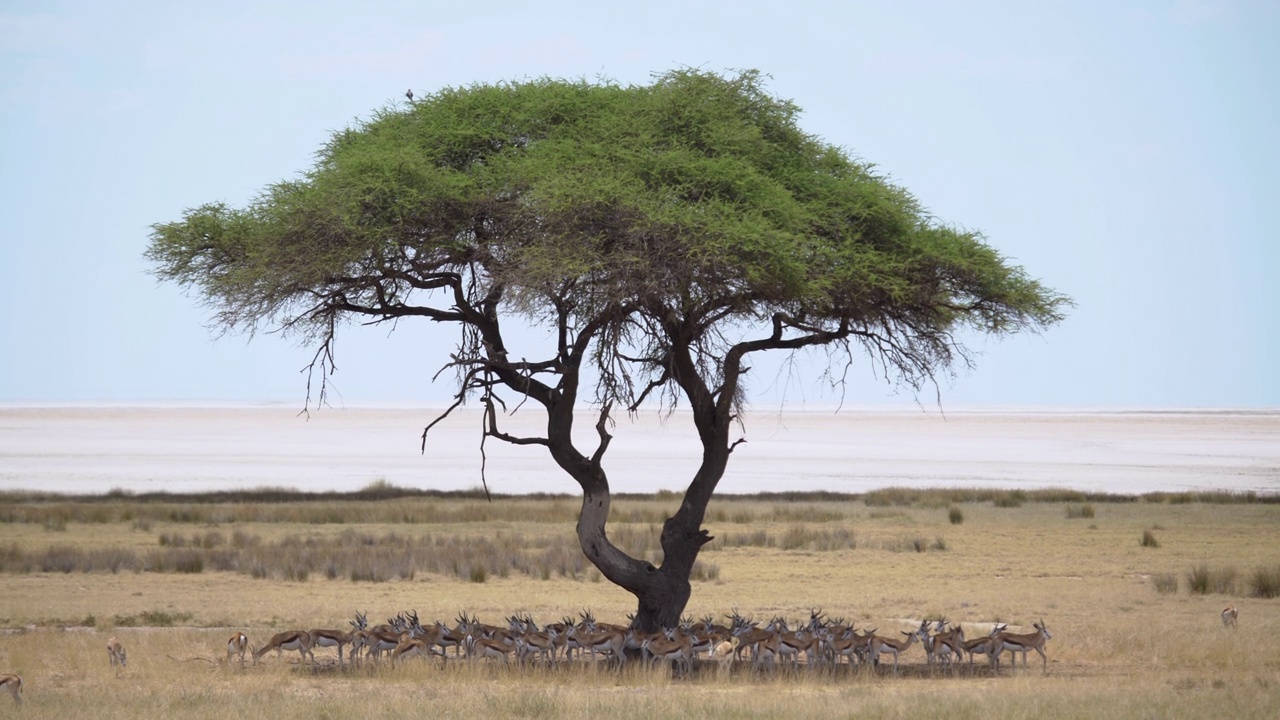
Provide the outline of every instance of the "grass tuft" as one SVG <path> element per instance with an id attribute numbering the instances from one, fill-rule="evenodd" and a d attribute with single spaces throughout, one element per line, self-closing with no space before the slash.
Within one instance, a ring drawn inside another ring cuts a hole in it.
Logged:
<path id="1" fill-rule="evenodd" d="M 1068 505 L 1066 509 L 1066 515 L 1067 519 L 1091 519 L 1095 517 L 1095 510 L 1093 504 L 1086 504 L 1077 506 L 1075 505 Z"/>
<path id="2" fill-rule="evenodd" d="M 1022 506 L 1027 499 L 1027 495 L 1025 491 L 1017 490 L 1001 492 L 993 498 L 993 503 L 996 507 L 1005 508 L 1018 508 Z"/>
<path id="3" fill-rule="evenodd" d="M 953 525 L 961 525 L 964 521 L 964 515 L 961 509 L 952 505 L 948 511 L 948 516 L 949 522 Z"/>
<path id="4" fill-rule="evenodd" d="M 1205 562 L 1193 567 L 1186 573 L 1186 579 L 1189 592 L 1193 594 L 1207 594 L 1211 593 L 1224 594 L 1231 594 L 1235 592 L 1238 573 L 1234 567 L 1210 568 Z"/>
<path id="5" fill-rule="evenodd" d="M 1255 597 L 1262 598 L 1274 598 L 1280 596 L 1280 565 L 1263 567 L 1254 570 L 1249 579 L 1250 594 Z"/>
<path id="6" fill-rule="evenodd" d="M 1143 531 L 1143 534 L 1140 543 L 1141 547 L 1154 548 L 1159 548 L 1160 544 L 1153 531 L 1149 529 Z"/>

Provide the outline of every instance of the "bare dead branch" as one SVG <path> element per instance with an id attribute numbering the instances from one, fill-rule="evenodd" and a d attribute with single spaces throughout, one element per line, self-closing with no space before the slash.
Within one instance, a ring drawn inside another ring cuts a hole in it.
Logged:
<path id="1" fill-rule="evenodd" d="M 591 462 L 594 467 L 600 468 L 603 457 L 610 443 L 612 436 L 606 429 L 606 425 L 610 420 L 610 413 L 613 402 L 606 402 L 602 408 L 595 427 L 600 440 L 596 450 L 591 458 Z"/>

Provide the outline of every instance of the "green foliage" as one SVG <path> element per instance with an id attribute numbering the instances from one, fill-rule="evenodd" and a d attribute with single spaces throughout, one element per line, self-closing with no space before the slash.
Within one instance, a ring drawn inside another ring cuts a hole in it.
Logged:
<path id="1" fill-rule="evenodd" d="M 958 525 L 964 523 L 964 515 L 962 510 L 957 507 L 953 506 L 949 508 L 948 515 L 949 522 L 954 525 Z"/>
<path id="2" fill-rule="evenodd" d="M 180 221 L 154 225 L 147 254 L 160 278 L 198 289 L 225 329 L 256 329 L 264 325 L 329 339 L 337 320 L 352 312 L 385 320 L 415 314 L 448 321 L 473 322 L 448 296 L 425 312 L 410 306 L 437 289 L 467 287 L 468 302 L 521 314 L 535 323 L 563 321 L 565 310 L 582 325 L 597 320 L 610 341 L 648 346 L 633 318 L 692 320 L 687 340 L 697 346 L 722 342 L 714 324 L 757 324 L 774 338 L 759 349 L 782 347 L 782 327 L 817 344 L 848 338 L 865 343 L 914 384 L 951 362 L 958 326 L 1001 334 L 1058 322 L 1070 300 L 1041 286 L 985 243 L 981 234 L 938 223 L 907 193 L 862 161 L 798 128 L 799 107 L 770 95 L 756 70 L 733 75 L 677 69 L 642 87 L 548 79 L 444 89 L 403 107 L 389 107 L 333 136 L 303 178 L 271 185 L 243 210 L 213 202 L 188 211 Z M 605 395 L 630 386 L 603 383 Z"/>

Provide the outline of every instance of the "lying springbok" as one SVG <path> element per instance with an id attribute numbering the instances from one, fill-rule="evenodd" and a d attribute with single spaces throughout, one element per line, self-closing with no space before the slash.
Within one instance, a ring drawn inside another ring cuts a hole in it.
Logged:
<path id="1" fill-rule="evenodd" d="M 1236 627 L 1238 616 L 1238 609 L 1233 605 L 1229 605 L 1222 611 L 1221 616 L 1224 627 Z"/>

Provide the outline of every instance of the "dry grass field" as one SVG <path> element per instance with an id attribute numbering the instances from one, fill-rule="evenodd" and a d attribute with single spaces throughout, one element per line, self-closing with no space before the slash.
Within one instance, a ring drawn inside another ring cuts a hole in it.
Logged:
<path id="1" fill-rule="evenodd" d="M 718 539 L 706 548 L 688 614 L 807 617 L 813 607 L 889 634 L 943 616 L 977 630 L 999 620 L 1022 632 L 1041 617 L 1052 633 L 1047 673 L 1033 652 L 1028 670 L 930 676 L 918 645 L 903 655 L 903 676 L 873 672 L 758 675 L 746 670 L 673 677 L 664 669 L 525 668 L 433 661 L 339 670 L 332 650 L 317 649 L 317 664 L 300 666 L 296 653 L 242 668 L 222 662 L 227 636 L 242 629 L 258 644 L 280 629 L 344 626 L 360 609 L 375 623 L 404 609 L 449 622 L 462 610 L 494 623 L 519 610 L 544 623 L 590 608 L 599 619 L 621 621 L 634 609 L 630 596 L 562 556 L 572 546 L 573 498 L 498 498 L 492 504 L 464 497 L 268 502 L 242 498 L 219 503 L 146 502 L 126 496 L 88 502 L 0 494 L 0 672 L 18 672 L 25 678 L 23 717 L 398 717 L 429 714 L 446 717 L 808 717 L 1275 718 L 1280 710 L 1280 599 L 1264 596 L 1280 569 L 1280 503 L 1051 500 L 1052 494 L 956 501 L 954 495 L 929 492 L 899 497 L 716 500 L 707 526 Z M 622 498 L 615 503 L 613 536 L 637 552 L 652 553 L 660 519 L 676 498 Z M 417 570 L 376 582 L 325 555 L 355 553 L 343 563 L 386 562 L 394 552 L 412 553 Z M 121 671 L 109 666 L 105 644 L 114 633 L 128 649 L 129 665 Z M 117 570 L 78 568 L 90 552 L 119 551 Z M 1192 593 L 1189 573 L 1203 570 L 1227 592 Z M 1229 603 L 1241 609 L 1237 630 L 1224 629 L 1218 614 Z M 14 714 L 8 698 L 0 695 L 0 717 Z M 173 552 L 200 562 L 173 565 Z M 52 571 L 41 564 L 72 558 Z"/>

